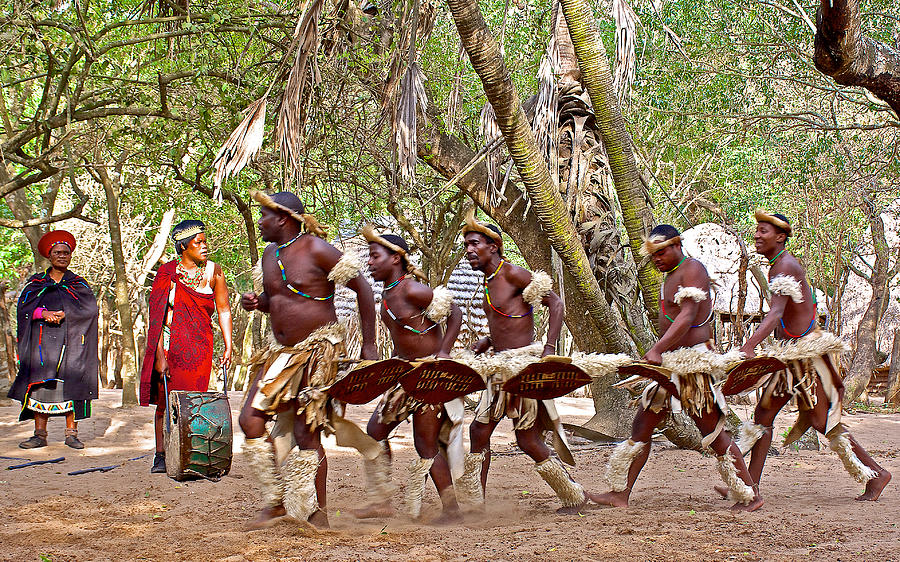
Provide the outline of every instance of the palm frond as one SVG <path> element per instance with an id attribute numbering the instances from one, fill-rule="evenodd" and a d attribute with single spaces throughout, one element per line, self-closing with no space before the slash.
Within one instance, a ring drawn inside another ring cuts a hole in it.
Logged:
<path id="1" fill-rule="evenodd" d="M 416 128 L 418 110 L 425 111 L 428 101 L 424 86 L 424 76 L 418 64 L 413 62 L 408 67 L 401 81 L 399 105 L 397 112 L 395 139 L 397 145 L 399 170 L 402 178 L 411 182 L 415 179 L 415 168 L 417 160 Z"/>
<path id="2" fill-rule="evenodd" d="M 213 166 L 215 170 L 214 181 L 214 198 L 221 203 L 221 184 L 230 177 L 240 172 L 255 156 L 259 151 L 262 145 L 265 132 L 264 128 L 267 104 L 265 96 L 250 104 L 244 111 L 245 117 L 219 150 L 213 162 Z"/>
<path id="3" fill-rule="evenodd" d="M 454 133 L 456 122 L 458 118 L 459 110 L 462 100 L 462 62 L 465 51 L 460 43 L 457 60 L 456 69 L 454 73 L 452 88 L 448 97 L 446 113 L 446 125 L 449 133 Z"/>
<path id="4" fill-rule="evenodd" d="M 612 0 L 612 13 L 616 26 L 616 61 L 614 73 L 614 84 L 620 104 L 628 101 L 631 87 L 635 77 L 635 28 L 639 18 L 625 0 Z"/>
<path id="5" fill-rule="evenodd" d="M 294 38 L 298 43 L 293 64 L 285 88 L 280 107 L 276 131 L 285 168 L 291 170 L 294 178 L 298 178 L 301 170 L 300 157 L 303 151 L 304 130 L 312 107 L 312 89 L 321 82 L 317 60 L 320 43 L 319 22 L 324 6 L 324 0 L 309 0 L 303 15 L 295 26 Z"/>
<path id="6" fill-rule="evenodd" d="M 539 149 L 548 163 L 555 165 L 558 127 L 558 91 L 553 69 L 553 63 L 550 55 L 545 55 L 542 59 L 538 73 L 539 83 L 538 98 L 532 123 Z"/>
<path id="7" fill-rule="evenodd" d="M 487 193 L 490 206 L 495 207 L 503 197 L 499 184 L 500 149 L 498 144 L 496 149 L 490 150 L 485 161 L 485 165 L 487 172 Z M 482 109 L 480 116 L 480 130 L 485 147 L 494 144 L 493 141 L 501 137 L 502 133 L 496 120 L 496 115 L 489 100 Z"/>

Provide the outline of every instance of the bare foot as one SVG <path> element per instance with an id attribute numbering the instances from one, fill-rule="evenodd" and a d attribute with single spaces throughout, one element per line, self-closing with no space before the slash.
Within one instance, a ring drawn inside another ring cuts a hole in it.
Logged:
<path id="1" fill-rule="evenodd" d="M 764 505 L 764 501 L 759 495 L 748 504 L 736 503 L 731 507 L 731 512 L 752 512 L 758 509 Z"/>
<path id="2" fill-rule="evenodd" d="M 359 509 L 354 509 L 350 510 L 355 517 L 359 519 L 384 518 L 388 518 L 394 516 L 394 511 L 389 500 L 382 503 L 373 503 Z"/>
<path id="3" fill-rule="evenodd" d="M 317 529 L 326 529 L 331 528 L 328 519 L 327 514 L 323 509 L 319 509 L 308 518 L 307 522 Z"/>
<path id="4" fill-rule="evenodd" d="M 882 469 L 880 474 L 875 478 L 868 481 L 866 485 L 866 489 L 865 493 L 855 498 L 858 501 L 874 501 L 878 500 L 883 490 L 891 480 L 892 476 L 886 469 Z"/>
<path id="5" fill-rule="evenodd" d="M 436 518 L 429 522 L 429 525 L 437 526 L 450 525 L 461 523 L 465 520 L 464 519 L 458 510 L 452 511 L 444 510 L 439 517 Z"/>
<path id="6" fill-rule="evenodd" d="M 729 490 L 726 486 L 716 485 L 714 487 L 715 492 L 716 492 L 724 498 L 727 499 Z"/>
<path id="7" fill-rule="evenodd" d="M 283 517 L 286 515 L 285 508 L 281 505 L 273 507 L 267 508 L 260 511 L 256 518 L 245 527 L 245 530 L 256 530 L 270 527 L 276 523 Z"/>
<path id="8" fill-rule="evenodd" d="M 598 494 L 586 493 L 589 499 L 595 503 L 602 505 L 606 505 L 614 507 L 627 507 L 630 493 L 628 490 L 620 492 L 609 492 L 602 494 Z"/>

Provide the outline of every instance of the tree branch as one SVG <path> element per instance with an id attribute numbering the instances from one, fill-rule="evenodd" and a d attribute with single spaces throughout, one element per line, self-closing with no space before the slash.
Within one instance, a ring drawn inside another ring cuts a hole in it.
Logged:
<path id="1" fill-rule="evenodd" d="M 900 50 L 862 35 L 860 13 L 858 0 L 821 0 L 817 16 L 817 31 L 815 37 L 815 66 L 824 74 L 833 77 L 838 84 L 863 87 L 889 104 L 900 117 Z"/>

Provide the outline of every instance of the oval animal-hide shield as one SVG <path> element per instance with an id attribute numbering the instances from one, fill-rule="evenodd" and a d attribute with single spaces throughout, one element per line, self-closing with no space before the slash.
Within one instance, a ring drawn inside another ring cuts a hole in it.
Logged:
<path id="1" fill-rule="evenodd" d="M 411 397 L 428 404 L 442 404 L 457 398 L 486 388 L 484 381 L 479 374 L 463 363 L 446 359 L 441 359 L 433 361 L 425 361 L 404 376 L 400 382 L 402 386 Z"/>
<path id="2" fill-rule="evenodd" d="M 642 362 L 636 362 L 629 365 L 619 367 L 618 371 L 620 375 L 631 376 L 638 376 L 649 379 L 660 384 L 662 388 L 674 396 L 679 396 L 677 388 L 671 379 L 671 371 L 660 366 Z"/>
<path id="3" fill-rule="evenodd" d="M 331 386 L 327 391 L 330 396 L 338 400 L 351 404 L 365 404 L 376 398 L 392 387 L 400 378 L 412 369 L 412 365 L 402 359 L 392 358 L 387 360 L 377 361 L 363 361 Z"/>
<path id="4" fill-rule="evenodd" d="M 726 396 L 738 394 L 756 386 L 763 377 L 786 368 L 786 365 L 780 360 L 770 357 L 755 357 L 743 361 L 728 369 L 726 381 L 722 387 L 722 391 Z"/>
<path id="5" fill-rule="evenodd" d="M 532 363 L 503 384 L 503 390 L 510 393 L 527 398 L 542 400 L 556 398 L 564 395 L 591 382 L 591 377 L 581 369 L 568 361 L 555 358 L 546 357 L 540 361 Z"/>

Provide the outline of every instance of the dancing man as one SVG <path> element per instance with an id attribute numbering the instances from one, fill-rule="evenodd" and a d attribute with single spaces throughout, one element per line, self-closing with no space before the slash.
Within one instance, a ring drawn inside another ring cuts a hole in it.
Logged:
<path id="1" fill-rule="evenodd" d="M 786 251 L 786 244 L 793 229 L 784 215 L 757 210 L 754 215 L 758 223 L 754 236 L 756 252 L 767 258 L 770 268 L 768 277 L 771 296 L 769 311 L 757 329 L 740 350 L 748 357 L 753 357 L 757 346 L 770 334 L 774 332 L 777 343 L 763 352 L 785 362 L 788 368 L 774 374 L 762 383 L 763 392 L 754 412 L 753 423 L 745 423 L 741 430 L 740 448 L 744 451 L 752 450 L 749 470 L 754 481 L 759 484 L 765 461 L 773 438 L 773 423 L 778 413 L 793 397 L 797 398 L 799 415 L 785 441 L 786 446 L 803 435 L 811 426 L 827 437 L 831 449 L 837 453 L 849 473 L 860 483 L 865 484 L 865 492 L 855 499 L 876 501 L 891 478 L 891 474 L 877 463 L 855 439 L 841 422 L 843 391 L 840 355 L 847 347 L 837 336 L 819 329 L 816 321 L 817 307 L 815 295 L 807 281 L 805 270 L 791 253 Z"/>
<path id="2" fill-rule="evenodd" d="M 157 272 L 149 297 L 149 325 L 147 343 L 142 365 L 140 385 L 140 405 L 156 404 L 154 420 L 156 451 L 150 473 L 166 473 L 166 463 L 163 431 L 166 400 L 166 390 L 197 391 L 208 391 L 213 359 L 214 338 L 211 320 L 213 312 L 217 313 L 224 343 L 224 352 L 219 368 L 226 369 L 231 365 L 232 341 L 232 318 L 226 280 L 222 268 L 208 258 L 209 250 L 203 221 L 185 220 L 174 226 L 171 237 L 179 258 L 162 265 Z"/>
<path id="3" fill-rule="evenodd" d="M 672 372 L 678 396 L 671 395 L 656 382 L 649 384 L 643 392 L 633 424 L 631 438 L 616 447 L 610 457 L 606 477 L 613 490 L 598 497 L 596 502 L 618 507 L 627 506 L 634 485 L 649 456 L 651 438 L 655 428 L 664 421 L 669 412 L 682 410 L 693 419 L 703 436 L 702 445 L 711 448 L 718 456 L 717 469 L 726 483 L 728 496 L 736 502 L 732 509 L 752 511 L 762 506 L 763 500 L 759 497 L 739 449 L 728 432 L 723 430 L 728 409 L 723 396 L 714 383 L 723 376 L 726 365 L 725 357 L 711 350 L 711 329 L 712 307 L 709 276 L 702 263 L 683 254 L 680 233 L 671 225 L 660 225 L 653 229 L 643 246 L 643 253 L 651 257 L 657 269 L 667 275 L 660 296 L 659 330 L 662 336 L 643 358 L 646 362 L 665 367 Z"/>
<path id="4" fill-rule="evenodd" d="M 317 527 L 327 527 L 326 500 L 327 461 L 320 437 L 324 427 L 336 433 L 339 443 L 368 438 L 360 429 L 343 419 L 342 405 L 333 401 L 322 391 L 336 380 L 339 360 L 346 353 L 344 328 L 337 321 L 334 303 L 335 285 L 345 285 L 356 293 L 363 341 L 362 354 L 363 359 L 376 359 L 374 299 L 371 288 L 360 273 L 361 265 L 355 255 L 341 253 L 323 239 L 325 231 L 312 215 L 305 214 L 303 204 L 296 195 L 286 192 L 269 195 L 253 191 L 252 197 L 262 205 L 258 224 L 263 241 L 269 242 L 261 261 L 262 277 L 254 291 L 241 296 L 244 310 L 269 313 L 274 338 L 277 343 L 250 361 L 253 377 L 238 421 L 246 437 L 244 448 L 263 495 L 265 507 L 249 528 L 259 528 L 286 514 Z M 266 422 L 274 417 L 276 421 L 270 439 L 266 435 Z"/>
<path id="5" fill-rule="evenodd" d="M 450 426 L 450 447 L 456 446 L 462 455 L 462 421 L 464 406 L 460 398 L 444 406 L 421 403 L 407 394 L 399 384 L 384 395 L 368 423 L 367 432 L 383 446 L 382 454 L 372 461 L 364 461 L 370 505 L 353 513 L 358 518 L 386 517 L 392 515 L 391 457 L 388 436 L 402 421 L 412 415 L 414 444 L 419 457 L 410 467 L 410 479 L 405 491 L 407 513 L 414 519 L 419 517 L 427 476 L 431 475 L 443 505 L 443 513 L 436 523 L 446 523 L 461 520 L 452 482 L 448 459 L 439 451 L 439 436 L 444 425 Z M 363 235 L 369 243 L 368 265 L 374 279 L 383 283 L 381 317 L 393 340 L 393 355 L 407 361 L 430 356 L 447 359 L 459 333 L 462 321 L 462 311 L 453 303 L 450 291 L 444 287 L 431 288 L 415 278 L 427 279 L 408 259 L 409 247 L 404 238 L 391 234 L 378 235 L 370 225 L 363 228 Z M 446 331 L 440 326 L 446 320 Z"/>
<path id="6" fill-rule="evenodd" d="M 546 273 L 539 271 L 533 273 L 510 263 L 504 259 L 502 236 L 499 228 L 476 220 L 471 210 L 463 228 L 466 256 L 472 268 L 485 274 L 483 307 L 486 313 L 490 335 L 474 343 L 473 350 L 477 355 L 493 353 L 491 365 L 505 365 L 506 374 L 514 374 L 516 364 L 522 367 L 554 352 L 564 316 L 563 302 L 552 290 L 552 281 Z M 535 461 L 535 470 L 550 486 L 560 499 L 566 512 L 576 510 L 587 502 L 589 496 L 580 484 L 575 482 L 561 462 L 552 455 L 543 438 L 543 429 L 553 431 L 556 453 L 573 465 L 553 401 L 529 399 L 509 394 L 499 389 L 506 378 L 496 370 L 489 379 L 476 410 L 476 416 L 470 427 L 471 453 L 464 459 L 465 472 L 456 482 L 457 496 L 461 502 L 483 506 L 490 459 L 490 436 L 505 415 L 512 420 L 518 446 Z M 549 311 L 549 324 L 546 344 L 534 343 L 534 307 L 545 305 Z M 471 362 L 476 371 L 485 373 L 475 365 L 479 359 Z"/>
<path id="7" fill-rule="evenodd" d="M 78 438 L 77 421 L 91 416 L 91 400 L 98 398 L 98 321 L 99 311 L 95 296 L 85 280 L 68 269 L 76 244 L 75 239 L 68 231 L 56 230 L 47 233 L 38 242 L 39 253 L 50 260 L 50 266 L 46 271 L 33 275 L 22 290 L 17 307 L 17 328 L 19 371 L 7 395 L 23 404 L 19 420 L 34 419 L 34 435 L 18 446 L 29 449 L 47 446 L 47 425 L 49 416 L 65 416 L 65 444 L 75 449 L 83 449 L 84 445 Z"/>

